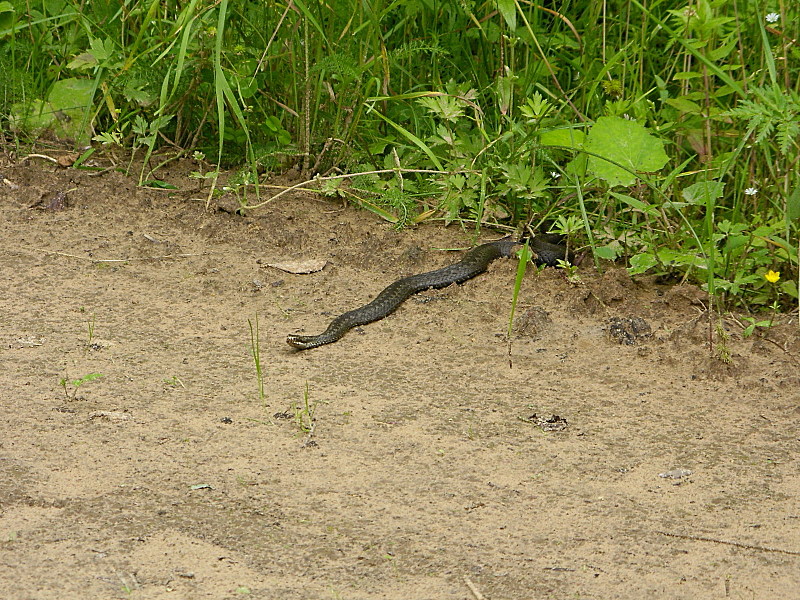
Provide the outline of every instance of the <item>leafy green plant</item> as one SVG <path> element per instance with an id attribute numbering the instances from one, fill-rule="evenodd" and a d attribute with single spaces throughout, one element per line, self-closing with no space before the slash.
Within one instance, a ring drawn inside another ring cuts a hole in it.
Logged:
<path id="1" fill-rule="evenodd" d="M 171 387 L 175 388 L 180 387 L 185 389 L 186 387 L 182 380 L 177 376 L 173 375 L 172 377 L 162 379 L 163 383 Z"/>
<path id="2" fill-rule="evenodd" d="M 304 389 L 302 406 L 294 403 L 292 405 L 295 423 L 301 432 L 312 435 L 315 427 L 315 414 L 317 406 L 317 401 L 310 402 L 309 384 L 306 381 Z"/>
<path id="3" fill-rule="evenodd" d="M 783 310 L 797 302 L 800 189 L 798 129 L 800 106 L 800 3 L 784 2 L 767 15 L 760 3 L 717 0 L 654 2 L 612 0 L 539 4 L 502 0 L 490 3 L 333 0 L 327 3 L 151 2 L 124 10 L 110 2 L 11 2 L 0 3 L 0 116 L 18 138 L 49 131 L 82 144 L 93 136 L 97 152 L 113 145 L 132 151 L 141 184 L 160 185 L 158 171 L 169 158 L 149 164 L 162 148 L 214 158 L 195 175 L 215 194 L 235 193 L 244 212 L 262 204 L 260 184 L 273 173 L 298 168 L 307 184 L 363 207 L 399 227 L 434 219 L 478 229 L 483 225 L 524 223 L 539 231 L 570 225 L 569 243 L 590 249 L 598 266 L 601 259 L 624 262 L 633 274 L 649 273 L 703 284 L 717 305 L 765 309 L 777 301 Z M 235 168 L 224 189 L 215 191 L 220 168 Z M 767 285 L 762 275 L 770 269 L 785 274 L 777 285 Z"/>
<path id="4" fill-rule="evenodd" d="M 742 334 L 745 338 L 749 337 L 758 329 L 768 329 L 772 326 L 774 321 L 772 318 L 764 320 L 758 320 L 753 317 L 744 317 L 744 320 L 750 323 L 743 329 Z"/>
<path id="5" fill-rule="evenodd" d="M 63 387 L 66 399 L 75 400 L 80 387 L 86 383 L 102 378 L 104 375 L 97 373 L 90 373 L 78 379 L 72 380 L 65 376 L 59 380 L 59 385 Z M 71 385 L 73 389 L 70 395 L 68 387 Z"/>

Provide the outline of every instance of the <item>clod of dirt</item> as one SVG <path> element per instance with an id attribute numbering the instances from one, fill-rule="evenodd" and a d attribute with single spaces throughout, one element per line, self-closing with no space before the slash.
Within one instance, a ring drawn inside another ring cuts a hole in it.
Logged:
<path id="1" fill-rule="evenodd" d="M 663 300 L 665 304 L 673 308 L 680 309 L 685 309 L 691 306 L 707 306 L 708 294 L 697 286 L 690 284 L 682 284 L 670 288 L 665 292 Z"/>
<path id="2" fill-rule="evenodd" d="M 609 338 L 621 344 L 628 345 L 634 345 L 641 341 L 652 337 L 652 331 L 649 323 L 640 317 L 623 318 L 613 317 L 609 320 L 608 331 Z"/>
<path id="3" fill-rule="evenodd" d="M 580 314 L 594 314 L 600 310 L 604 310 L 611 305 L 626 306 L 636 297 L 630 292 L 637 286 L 625 268 L 614 268 L 603 274 L 602 278 L 588 282 L 575 290 L 573 298 L 569 303 L 571 309 Z"/>
<path id="4" fill-rule="evenodd" d="M 551 432 L 562 431 L 566 429 L 568 425 L 567 419 L 558 415 L 544 415 L 540 416 L 535 413 L 530 416 L 525 418 L 520 418 L 525 422 L 535 424 L 544 432 Z"/>
<path id="5" fill-rule="evenodd" d="M 515 320 L 515 333 L 521 337 L 529 337 L 534 340 L 541 339 L 542 335 L 549 327 L 552 323 L 549 313 L 540 307 L 533 306 Z"/>

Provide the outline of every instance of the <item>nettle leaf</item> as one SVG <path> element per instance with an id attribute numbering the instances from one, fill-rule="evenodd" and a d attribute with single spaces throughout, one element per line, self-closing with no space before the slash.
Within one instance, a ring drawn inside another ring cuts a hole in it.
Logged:
<path id="1" fill-rule="evenodd" d="M 605 180 L 612 187 L 618 185 L 629 186 L 634 184 L 636 179 L 634 173 L 659 171 L 669 160 L 664 150 L 664 143 L 652 134 L 642 124 L 619 117 L 600 117 L 587 135 L 586 150 L 595 154 L 588 157 L 588 168 L 594 175 Z M 627 167 L 626 169 L 614 163 Z"/>

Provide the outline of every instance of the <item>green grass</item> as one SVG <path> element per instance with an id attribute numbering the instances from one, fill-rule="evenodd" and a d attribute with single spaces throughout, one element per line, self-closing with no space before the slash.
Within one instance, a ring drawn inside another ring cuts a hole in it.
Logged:
<path id="1" fill-rule="evenodd" d="M 250 332 L 250 350 L 254 363 L 256 373 L 259 403 L 266 409 L 266 397 L 264 381 L 264 374 L 260 351 L 261 349 L 258 315 L 256 312 L 254 320 L 247 319 Z"/>
<path id="2" fill-rule="evenodd" d="M 341 195 L 401 227 L 427 220 L 514 225 L 522 221 L 540 229 L 570 227 L 570 244 L 589 251 L 600 268 L 611 259 L 632 271 L 694 281 L 708 289 L 718 307 L 789 309 L 798 302 L 798 221 L 800 209 L 800 5 L 796 2 L 741 0 L 563 0 L 538 4 L 516 0 L 489 2 L 398 0 L 271 2 L 211 0 L 82 3 L 76 0 L 0 1 L 0 119 L 21 146 L 45 130 L 97 147 L 120 145 L 148 158 L 162 146 L 210 156 L 218 168 L 233 168 L 243 208 L 263 201 L 256 183 L 295 164 L 309 177 L 357 173 L 344 188 L 339 178 L 324 180 L 325 193 Z M 140 182 L 158 183 L 158 168 L 137 173 Z M 777 282 L 764 277 L 770 271 L 781 273 Z"/>

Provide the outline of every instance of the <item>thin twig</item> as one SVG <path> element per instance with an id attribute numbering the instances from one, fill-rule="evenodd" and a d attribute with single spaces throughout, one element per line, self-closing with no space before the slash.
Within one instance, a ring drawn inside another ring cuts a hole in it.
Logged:
<path id="1" fill-rule="evenodd" d="M 316 182 L 350 178 L 358 176 L 377 174 L 394 173 L 400 172 L 407 173 L 437 174 L 444 175 L 448 172 L 438 170 L 418 169 L 383 169 L 371 171 L 355 173 L 349 173 L 341 175 L 322 177 L 315 177 L 286 188 L 277 194 L 268 199 L 254 205 L 248 205 L 241 207 L 248 210 L 261 207 L 275 200 L 285 194 L 296 189 Z"/>
<path id="2" fill-rule="evenodd" d="M 485 598 L 472 581 L 466 576 L 464 576 L 465 583 L 468 587 L 474 596 L 476 600 L 485 600 Z"/>
<path id="3" fill-rule="evenodd" d="M 57 251 L 22 246 L 16 249 L 6 249 L 10 251 L 15 251 L 26 250 L 24 251 L 56 255 L 81 260 L 86 260 L 95 263 L 121 263 L 135 261 L 160 260 L 204 256 L 215 254 L 211 252 L 164 255 L 144 257 L 137 257 L 122 259 L 99 259 L 71 254 Z"/>
<path id="4" fill-rule="evenodd" d="M 800 361 L 795 357 L 784 347 L 780 345 L 777 341 L 767 337 L 764 334 L 760 339 L 771 343 L 784 352 L 789 359 L 799 366 L 800 366 Z"/>
<path id="5" fill-rule="evenodd" d="M 53 162 L 53 163 L 58 164 L 58 160 L 50 156 L 42 154 L 30 154 L 21 158 L 20 161 L 21 162 L 28 160 L 32 158 L 39 158 Z"/>
<path id="6" fill-rule="evenodd" d="M 778 553 L 796 556 L 800 556 L 800 552 L 770 547 L 754 545 L 731 541 L 722 540 L 708 537 L 688 535 L 658 531 L 655 533 L 670 537 L 689 540 L 711 542 L 724 545 L 728 545 L 744 549 Z"/>

